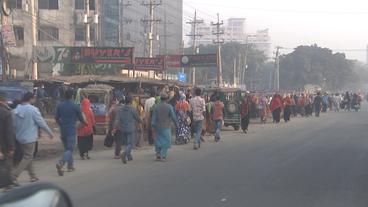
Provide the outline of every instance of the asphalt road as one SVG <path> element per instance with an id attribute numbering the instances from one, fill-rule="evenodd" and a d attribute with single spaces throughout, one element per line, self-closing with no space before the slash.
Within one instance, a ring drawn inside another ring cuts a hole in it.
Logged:
<path id="1" fill-rule="evenodd" d="M 197 206 L 210 207 L 242 207 L 246 206 L 255 207 L 290 207 L 351 207 L 368 207 L 368 139 L 367 135 L 368 127 L 368 112 L 342 112 L 323 114 L 321 118 L 294 119 L 291 123 L 285 124 L 252 125 L 250 133 L 246 135 L 239 132 L 228 131 L 224 132 L 221 143 L 215 143 L 209 138 L 200 151 L 193 151 L 190 145 L 171 148 L 168 163 L 154 162 L 152 149 L 134 153 L 134 161 L 124 166 L 119 160 L 112 160 L 112 151 L 108 150 L 92 153 L 93 159 L 89 161 L 76 161 L 77 172 L 68 174 L 63 177 L 57 177 L 54 167 L 54 160 L 37 162 L 37 169 L 42 180 L 54 182 L 66 189 L 71 196 L 76 206 L 83 206 L 166 207 L 172 206 L 179 207 Z"/>

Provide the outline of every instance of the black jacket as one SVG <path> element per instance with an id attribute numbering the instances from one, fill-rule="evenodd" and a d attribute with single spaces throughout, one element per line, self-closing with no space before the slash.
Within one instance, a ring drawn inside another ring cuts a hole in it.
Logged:
<path id="1" fill-rule="evenodd" d="M 14 151 L 14 138 L 15 138 L 13 125 L 12 120 L 11 109 L 6 105 L 2 103 L 0 103 L 0 151 L 5 155 L 10 151 Z"/>

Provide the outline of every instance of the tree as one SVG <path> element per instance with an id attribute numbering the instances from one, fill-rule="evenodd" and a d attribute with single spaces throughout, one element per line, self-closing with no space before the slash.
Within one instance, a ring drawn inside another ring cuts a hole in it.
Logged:
<path id="1" fill-rule="evenodd" d="M 356 76 L 353 70 L 354 66 L 354 61 L 346 59 L 345 54 L 341 53 L 333 53 L 330 49 L 318 47 L 316 44 L 311 46 L 299 46 L 291 53 L 280 57 L 280 88 L 288 90 L 303 90 L 305 85 L 310 84 L 318 85 L 330 90 L 343 89 L 349 82 L 353 81 Z"/>

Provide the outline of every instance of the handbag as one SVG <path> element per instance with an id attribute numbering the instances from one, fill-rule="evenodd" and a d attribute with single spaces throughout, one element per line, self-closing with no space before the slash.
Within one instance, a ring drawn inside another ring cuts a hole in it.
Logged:
<path id="1" fill-rule="evenodd" d="M 107 148 L 111 148 L 113 145 L 114 141 L 114 137 L 111 133 L 110 131 L 106 136 L 104 142 L 104 146 L 109 147 Z"/>

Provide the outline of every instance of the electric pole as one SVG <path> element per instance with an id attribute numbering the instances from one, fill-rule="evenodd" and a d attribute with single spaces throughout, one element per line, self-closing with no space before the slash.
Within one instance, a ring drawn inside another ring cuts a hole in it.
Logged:
<path id="1" fill-rule="evenodd" d="M 90 0 L 85 0 L 85 14 L 84 18 L 85 28 L 85 43 L 87 47 L 90 47 L 91 46 L 90 29 L 90 23 L 88 19 L 89 19 L 90 13 Z"/>
<path id="2" fill-rule="evenodd" d="M 149 32 L 147 36 L 148 38 L 149 56 L 151 58 L 153 58 L 153 37 L 154 25 L 162 20 L 156 19 L 154 17 L 154 9 L 159 6 L 162 5 L 162 1 L 158 2 L 157 2 L 154 0 L 150 0 L 149 3 L 147 3 L 143 2 L 142 5 L 148 7 L 149 9 L 149 19 L 144 19 L 141 21 L 146 22 L 147 22 L 149 26 Z"/>
<path id="3" fill-rule="evenodd" d="M 188 25 L 189 23 L 192 27 L 192 29 L 191 34 L 186 35 L 192 38 L 193 55 L 197 54 L 197 41 L 196 43 L 197 37 L 201 37 L 203 35 L 197 34 L 196 28 L 197 29 L 197 24 L 202 24 L 204 21 L 200 19 L 197 19 L 197 13 L 195 10 L 193 21 L 187 22 Z M 190 80 L 193 85 L 195 84 L 196 74 L 196 68 L 194 67 L 192 67 L 190 71 Z"/>
<path id="4" fill-rule="evenodd" d="M 119 40 L 119 46 L 122 47 L 123 45 L 124 40 L 123 27 L 124 17 L 123 19 L 124 12 L 124 8 L 127 7 L 131 6 L 131 3 L 129 1 L 126 3 L 124 3 L 124 0 L 119 0 L 119 38 L 118 36 Z"/>
<path id="5" fill-rule="evenodd" d="M 221 28 L 222 25 L 224 24 L 222 20 L 220 22 L 220 18 L 218 13 L 217 16 L 217 23 L 211 23 L 211 25 L 216 27 L 216 31 L 212 33 L 217 36 L 216 40 L 213 40 L 214 43 L 218 45 L 218 49 L 217 53 L 218 59 L 217 57 L 218 64 L 217 79 L 217 83 L 218 87 L 221 87 L 222 85 L 222 69 L 221 52 L 221 46 L 224 42 L 224 38 L 223 40 L 221 37 L 222 34 L 223 36 L 224 32 Z"/>
<path id="6" fill-rule="evenodd" d="M 38 17 L 36 12 L 35 11 L 35 0 L 31 0 L 30 3 L 31 10 L 32 26 L 32 44 L 34 49 L 37 45 L 37 24 L 38 20 L 37 19 Z M 38 64 L 35 59 L 34 61 L 33 59 L 32 64 L 32 78 L 33 80 L 37 80 L 38 78 Z"/>
<path id="7" fill-rule="evenodd" d="M 280 78 L 279 80 L 280 73 L 279 75 L 280 71 L 280 67 L 279 63 L 280 63 L 279 59 L 280 53 L 280 49 L 282 49 L 282 47 L 278 46 L 276 48 L 275 66 L 275 77 L 276 91 L 279 91 L 280 89 Z"/>

